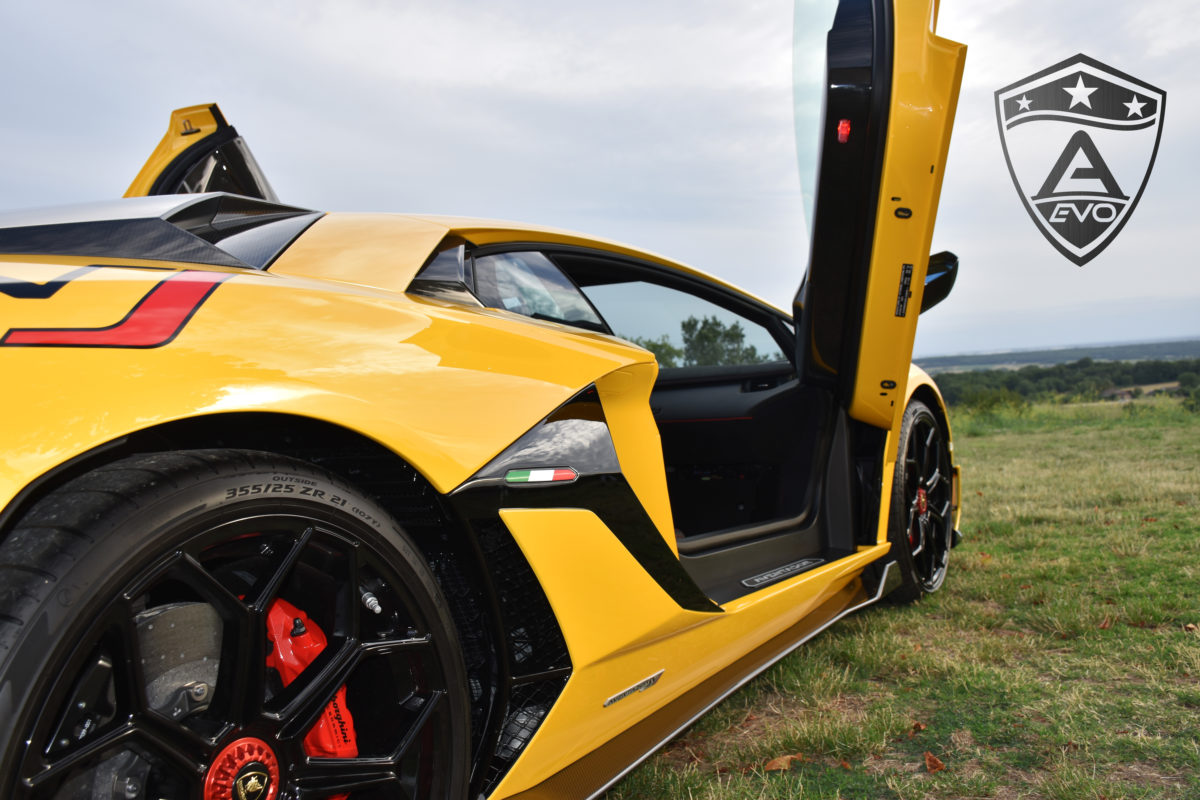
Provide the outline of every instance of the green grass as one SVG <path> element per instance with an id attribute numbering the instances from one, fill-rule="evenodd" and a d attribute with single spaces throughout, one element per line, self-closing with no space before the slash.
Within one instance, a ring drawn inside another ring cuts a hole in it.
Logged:
<path id="1" fill-rule="evenodd" d="M 964 471 L 963 542 L 953 553 L 946 587 L 912 607 L 873 607 L 834 626 L 737 693 L 609 792 L 609 800 L 641 798 L 947 798 L 1047 799 L 1200 798 L 1200 630 L 1200 571 L 1200 414 L 1187 413 L 1173 400 L 1117 404 L 1034 406 L 1023 411 L 954 416 L 956 452 Z M 765 770 L 771 758 L 799 754 L 787 770 Z M 927 770 L 926 751 L 946 765 L 943 770 Z"/>

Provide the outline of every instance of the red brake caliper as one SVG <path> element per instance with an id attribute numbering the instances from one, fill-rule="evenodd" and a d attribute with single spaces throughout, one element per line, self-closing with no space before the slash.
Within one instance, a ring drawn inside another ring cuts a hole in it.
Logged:
<path id="1" fill-rule="evenodd" d="M 289 685 L 317 658 L 327 645 L 327 639 L 320 627 L 303 611 L 282 599 L 276 599 L 269 606 L 267 621 L 267 637 L 273 646 L 266 660 L 267 665 L 278 672 L 284 686 Z M 321 717 L 304 738 L 303 747 L 308 756 L 327 758 L 353 758 L 358 756 L 357 740 L 352 716 L 346 704 L 346 688 L 343 684 L 323 711 Z M 330 800 L 345 800 L 349 795 L 335 795 Z"/>
<path id="2" fill-rule="evenodd" d="M 923 515 L 928 511 L 928 500 L 925 488 L 919 487 L 917 493 L 916 501 L 918 514 Z M 915 547 L 918 541 L 919 523 L 916 528 L 910 529 L 909 534 L 909 538 L 910 546 Z"/>

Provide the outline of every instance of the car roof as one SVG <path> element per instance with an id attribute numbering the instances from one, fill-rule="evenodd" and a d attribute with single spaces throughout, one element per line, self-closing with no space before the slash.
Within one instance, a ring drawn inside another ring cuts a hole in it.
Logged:
<path id="1" fill-rule="evenodd" d="M 209 193 L 207 194 L 167 195 L 116 199 L 103 201 L 0 212 L 0 229 L 60 224 L 156 218 L 166 218 L 184 209 L 220 195 Z"/>
<path id="2" fill-rule="evenodd" d="M 0 253 L 13 255 L 66 256 L 113 259 L 136 259 L 262 269 L 301 232 L 321 216 L 321 212 L 223 193 L 142 197 L 0 214 Z"/>
<path id="3" fill-rule="evenodd" d="M 734 292 L 759 305 L 776 309 L 772 304 L 743 289 L 688 265 L 612 240 L 550 227 L 494 219 L 416 214 L 331 214 L 225 193 L 206 193 L 139 197 L 0 213 L 0 254 L 149 260 L 231 267 L 265 269 L 319 218 L 326 217 L 330 221 L 372 218 L 415 221 L 480 246 L 526 242 L 531 244 L 586 248 L 654 264 Z"/>

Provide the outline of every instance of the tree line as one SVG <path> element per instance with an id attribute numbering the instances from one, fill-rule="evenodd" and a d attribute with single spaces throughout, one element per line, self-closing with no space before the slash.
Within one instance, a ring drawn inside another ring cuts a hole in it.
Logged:
<path id="1" fill-rule="evenodd" d="M 1002 406 L 1017 406 L 1036 401 L 1096 400 L 1112 394 L 1110 390 L 1179 381 L 1182 394 L 1189 395 L 1200 391 L 1200 359 L 1123 361 L 1096 361 L 1086 357 L 1073 362 L 1049 366 L 1030 365 L 1016 369 L 996 369 L 939 373 L 935 377 L 948 404 L 986 409 Z M 1133 393 L 1136 397 L 1141 392 L 1135 389 Z"/>
<path id="2" fill-rule="evenodd" d="M 736 321 L 725 323 L 714 316 L 697 317 L 693 315 L 680 322 L 682 347 L 675 346 L 669 335 L 663 334 L 657 338 L 629 336 L 625 338 L 654 353 L 660 366 L 664 368 L 707 366 L 749 365 L 785 359 L 779 350 L 767 353 L 759 352 L 756 347 L 745 342 L 746 334 L 740 323 Z"/>

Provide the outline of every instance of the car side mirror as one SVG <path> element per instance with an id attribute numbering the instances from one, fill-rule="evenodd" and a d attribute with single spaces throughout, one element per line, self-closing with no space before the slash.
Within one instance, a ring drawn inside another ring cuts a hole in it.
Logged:
<path id="1" fill-rule="evenodd" d="M 925 280 L 920 312 L 923 313 L 938 304 L 948 296 L 955 283 L 958 269 L 958 257 L 951 252 L 943 251 L 931 256 Z"/>

